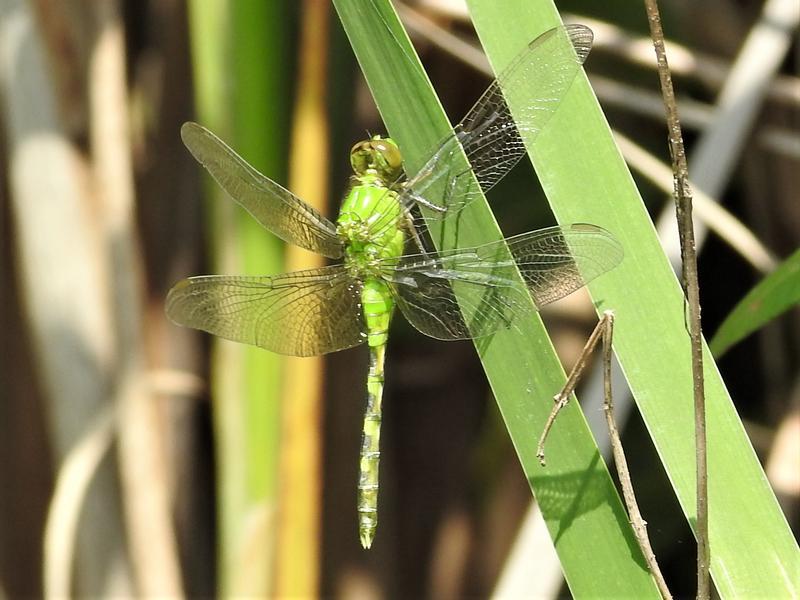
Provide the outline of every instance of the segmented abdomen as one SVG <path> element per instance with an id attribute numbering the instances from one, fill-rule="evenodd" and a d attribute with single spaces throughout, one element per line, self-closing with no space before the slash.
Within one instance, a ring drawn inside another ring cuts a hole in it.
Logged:
<path id="1" fill-rule="evenodd" d="M 360 457 L 360 468 L 358 490 L 359 534 L 363 548 L 370 548 L 377 525 L 377 512 L 379 476 L 381 409 L 384 381 L 384 359 L 389 325 L 394 307 L 394 303 L 387 285 L 382 280 L 366 280 L 362 294 L 362 305 L 367 328 L 370 357 L 367 384 L 367 404 L 364 418 L 363 433 Z"/>

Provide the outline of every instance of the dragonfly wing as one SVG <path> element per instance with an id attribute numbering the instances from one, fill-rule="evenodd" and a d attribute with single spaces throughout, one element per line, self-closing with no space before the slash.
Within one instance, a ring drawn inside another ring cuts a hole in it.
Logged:
<path id="1" fill-rule="evenodd" d="M 610 232 L 596 225 L 579 223 L 560 227 L 552 227 L 508 238 L 506 242 L 535 303 L 538 308 L 569 295 L 600 275 L 612 269 L 623 260 L 623 247 Z"/>
<path id="2" fill-rule="evenodd" d="M 549 30 L 532 41 L 496 79 L 456 127 L 453 134 L 444 140 L 420 170 L 409 179 L 403 201 L 407 204 L 415 202 L 425 205 L 444 216 L 456 212 L 475 198 L 481 191 L 488 192 L 521 158 L 526 151 L 523 139 L 532 142 L 555 112 L 591 49 L 593 35 L 590 29 L 582 25 L 566 25 Z M 512 117 L 509 104 L 519 109 Z M 469 166 L 463 160 L 464 153 L 469 161 Z M 471 172 L 480 186 L 475 185 Z"/>
<path id="3" fill-rule="evenodd" d="M 181 136 L 184 143 L 198 162 L 202 164 L 225 191 L 263 226 L 285 241 L 331 258 L 340 258 L 343 253 L 343 244 L 337 234 L 335 225 L 299 198 L 255 169 L 215 135 L 197 123 L 187 122 L 181 127 Z"/>
<path id="4" fill-rule="evenodd" d="M 531 311 L 531 307 L 526 286 L 520 282 L 512 256 L 504 243 L 451 251 L 403 256 L 394 270 L 387 270 L 386 278 L 390 279 L 398 307 L 410 323 L 421 332 L 437 339 L 450 340 L 480 338 L 510 325 L 515 321 Z"/>
<path id="5" fill-rule="evenodd" d="M 251 277 L 206 276 L 185 279 L 175 285 L 169 293 L 166 308 L 168 317 L 177 324 L 202 330 L 230 340 L 255 345 L 280 354 L 299 356 L 313 356 L 349 348 L 360 344 L 366 340 L 360 300 L 361 283 L 349 276 L 341 265 L 337 265 L 273 276 Z"/>
<path id="6" fill-rule="evenodd" d="M 508 327 L 532 311 L 529 293 L 537 309 L 571 293 L 618 264 L 622 258 L 622 247 L 608 231 L 594 225 L 576 224 L 561 228 L 555 227 L 527 233 L 477 247 L 425 254 L 403 256 L 394 270 L 386 269 L 386 278 L 391 279 L 398 306 L 409 321 L 421 332 L 432 337 L 445 340 L 479 338 Z M 519 274 L 525 284 L 519 282 Z"/>

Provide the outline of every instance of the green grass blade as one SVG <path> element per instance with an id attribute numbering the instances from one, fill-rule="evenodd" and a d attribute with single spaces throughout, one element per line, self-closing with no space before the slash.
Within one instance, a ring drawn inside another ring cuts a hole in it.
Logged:
<path id="1" fill-rule="evenodd" d="M 211 372 L 217 464 L 219 531 L 219 587 L 221 597 L 244 594 L 262 596 L 270 594 L 274 526 L 270 521 L 276 513 L 281 357 L 259 349 L 213 339 Z M 287 3 L 254 1 L 210 3 L 195 1 L 188 3 L 198 120 L 218 134 L 261 171 L 280 181 L 285 176 L 289 95 L 287 55 Z M 208 232 L 213 272 L 235 274 L 277 273 L 283 270 L 282 243 L 267 233 L 216 186 L 210 185 L 209 189 Z"/>
<path id="2" fill-rule="evenodd" d="M 611 137 L 607 123 L 585 77 L 581 76 L 562 106 L 537 141 L 532 160 L 559 223 L 590 221 L 611 230 L 623 243 L 627 256 L 620 267 L 589 285 L 593 299 L 616 311 L 615 349 L 639 407 L 687 519 L 694 525 L 695 493 L 692 388 L 689 340 L 685 327 L 683 294 L 655 235 L 654 228 L 629 173 Z M 721 597 L 797 597 L 800 593 L 800 552 L 744 430 L 710 353 L 704 352 L 709 446 L 710 534 L 713 579 Z M 468 0 L 479 35 L 495 68 L 504 66 L 526 42 L 559 21 L 553 3 L 512 0 L 502 3 L 503 13 L 497 10 L 499 3 L 489 0 Z"/>
<path id="3" fill-rule="evenodd" d="M 717 357 L 725 353 L 729 348 L 790 308 L 800 303 L 800 250 L 798 250 L 761 281 L 738 303 L 718 329 L 709 344 L 712 353 Z"/>
<path id="4" fill-rule="evenodd" d="M 658 598 L 658 592 L 646 571 L 615 488 L 579 409 L 573 403 L 563 412 L 548 444 L 548 468 L 542 470 L 535 457 L 537 440 L 552 405 L 552 396 L 564 385 L 564 373 L 538 317 L 520 325 L 520 331 L 501 332 L 480 350 L 483 363 L 524 470 L 540 503 L 557 548 L 571 589 L 575 596 Z M 391 136 L 399 142 L 408 163 L 416 166 L 450 129 L 435 95 L 389 3 L 383 0 L 336 0 L 334 2 Z M 458 233 L 460 245 L 473 245 L 502 237 L 485 202 L 475 202 L 463 211 Z"/>

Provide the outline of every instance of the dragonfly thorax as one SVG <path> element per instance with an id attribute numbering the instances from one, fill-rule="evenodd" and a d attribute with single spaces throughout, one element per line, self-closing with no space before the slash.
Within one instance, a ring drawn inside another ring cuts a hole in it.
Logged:
<path id="1" fill-rule="evenodd" d="M 350 156 L 351 164 L 356 178 L 362 181 L 368 180 L 372 183 L 382 184 L 388 187 L 398 179 L 403 171 L 401 152 L 395 142 L 390 138 L 386 138 L 376 135 L 370 139 L 356 143 L 351 150 Z"/>
<path id="2" fill-rule="evenodd" d="M 403 252 L 405 235 L 400 223 L 402 216 L 402 210 L 395 191 L 384 187 L 367 184 L 357 184 L 352 187 L 343 202 L 337 222 L 337 232 L 345 248 L 345 263 L 352 275 L 359 278 L 380 275 L 382 261 L 398 258 Z"/>
<path id="3" fill-rule="evenodd" d="M 356 213 L 343 211 L 339 217 L 337 227 L 337 233 L 346 246 L 352 246 L 361 247 L 371 240 L 371 236 L 369 223 L 363 219 Z"/>
<path id="4" fill-rule="evenodd" d="M 344 258 L 344 264 L 352 278 L 362 280 L 369 278 L 380 277 L 381 271 L 381 249 L 374 244 L 366 244 L 361 246 L 357 245 L 348 246 L 345 251 Z"/>

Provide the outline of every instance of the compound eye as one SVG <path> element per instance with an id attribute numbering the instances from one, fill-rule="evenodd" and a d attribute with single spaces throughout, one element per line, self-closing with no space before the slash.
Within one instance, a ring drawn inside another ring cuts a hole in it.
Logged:
<path id="1" fill-rule="evenodd" d="M 371 141 L 362 141 L 355 144 L 351 149 L 350 156 L 351 167 L 356 175 L 364 175 L 372 166 L 372 158 Z"/>
<path id="2" fill-rule="evenodd" d="M 381 155 L 388 171 L 392 173 L 399 173 L 402 167 L 402 156 L 397 146 L 392 141 L 381 140 L 374 143 L 374 147 Z"/>

